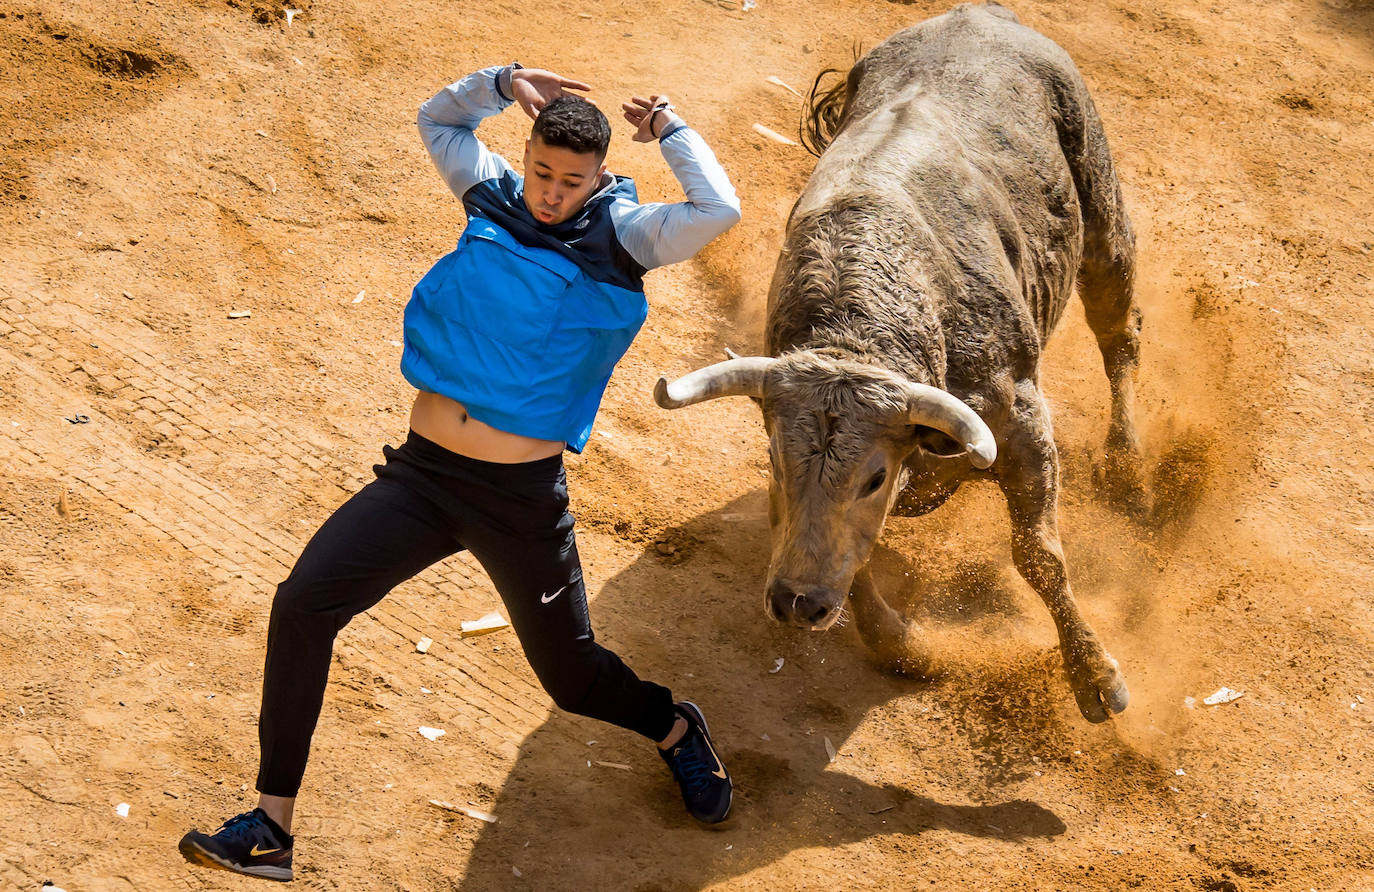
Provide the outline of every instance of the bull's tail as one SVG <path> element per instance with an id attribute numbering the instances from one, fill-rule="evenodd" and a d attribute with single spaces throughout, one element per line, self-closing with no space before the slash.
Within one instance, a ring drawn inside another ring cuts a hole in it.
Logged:
<path id="1" fill-rule="evenodd" d="M 801 142 L 810 153 L 818 157 L 828 146 L 843 124 L 849 100 L 862 73 L 862 47 L 856 44 L 853 48 L 854 65 L 846 72 L 831 68 L 821 71 L 814 81 L 804 108 L 800 130 Z M 826 81 L 835 76 L 839 77 L 838 81 L 828 86 L 822 86 Z"/>
<path id="2" fill-rule="evenodd" d="M 803 113 L 801 125 L 801 142 L 810 153 L 819 157 L 838 131 L 848 90 L 848 76 L 837 69 L 829 68 L 820 72 L 813 83 Z M 838 81 L 823 89 L 822 84 L 831 76 L 841 76 Z"/>

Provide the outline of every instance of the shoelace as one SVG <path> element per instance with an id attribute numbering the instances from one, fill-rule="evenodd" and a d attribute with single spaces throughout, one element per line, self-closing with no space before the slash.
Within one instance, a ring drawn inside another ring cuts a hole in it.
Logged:
<path id="1" fill-rule="evenodd" d="M 255 841 L 264 837 L 263 830 L 267 829 L 257 817 L 254 812 L 247 812 L 231 818 L 224 823 L 216 835 L 225 834 L 231 839 L 236 842 Z"/>
<path id="2" fill-rule="evenodd" d="M 698 750 L 700 743 L 695 739 L 679 747 L 674 757 L 674 763 L 681 777 L 689 792 L 695 793 L 703 789 L 706 785 L 706 778 L 708 774 L 708 766 L 703 760 Z"/>

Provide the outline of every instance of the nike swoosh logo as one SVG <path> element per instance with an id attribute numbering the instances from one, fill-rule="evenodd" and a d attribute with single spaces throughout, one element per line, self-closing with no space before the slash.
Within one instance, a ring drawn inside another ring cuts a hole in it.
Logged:
<path id="1" fill-rule="evenodd" d="M 708 742 L 708 746 L 713 758 L 716 762 L 717 768 L 711 772 L 712 775 L 722 780 L 726 779 L 727 775 L 723 765 L 718 756 Z"/>
<path id="2" fill-rule="evenodd" d="M 551 602 L 554 600 L 568 588 L 571 584 L 571 582 L 556 591 L 552 594 L 541 595 L 541 603 L 546 604 Z"/>
<path id="3" fill-rule="evenodd" d="M 256 843 L 250 851 L 250 857 L 255 857 L 267 854 L 269 854 L 281 851 L 281 847 L 265 849 L 259 849 Z"/>

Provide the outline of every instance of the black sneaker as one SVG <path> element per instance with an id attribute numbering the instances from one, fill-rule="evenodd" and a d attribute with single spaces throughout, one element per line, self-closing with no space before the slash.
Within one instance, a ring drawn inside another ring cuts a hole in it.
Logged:
<path id="1" fill-rule="evenodd" d="M 708 728 L 700 709 L 688 700 L 675 704 L 677 712 L 686 719 L 688 727 L 683 737 L 667 751 L 660 750 L 660 754 L 671 770 L 674 778 L 680 786 L 684 803 L 689 813 L 703 823 L 714 824 L 724 821 L 728 815 L 732 802 L 732 784 L 728 772 L 713 748 Z"/>
<path id="2" fill-rule="evenodd" d="M 192 829 L 179 842 L 179 851 L 191 863 L 284 882 L 293 879 L 292 863 L 293 837 L 285 833 L 261 808 L 230 818 L 211 836 Z"/>

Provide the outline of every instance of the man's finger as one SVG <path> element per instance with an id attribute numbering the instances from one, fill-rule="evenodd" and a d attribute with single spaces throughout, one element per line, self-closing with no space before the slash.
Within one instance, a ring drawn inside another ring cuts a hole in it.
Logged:
<path id="1" fill-rule="evenodd" d="M 589 91 L 592 89 L 591 85 L 581 82 L 564 78 L 560 78 L 561 86 L 567 89 L 574 89 L 582 91 Z"/>

